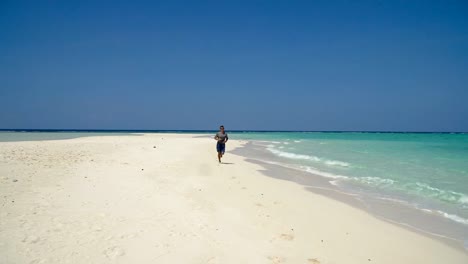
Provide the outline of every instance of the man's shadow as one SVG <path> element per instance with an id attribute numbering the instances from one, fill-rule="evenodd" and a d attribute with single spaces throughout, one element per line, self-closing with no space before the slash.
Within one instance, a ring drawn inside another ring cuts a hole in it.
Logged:
<path id="1" fill-rule="evenodd" d="M 224 162 L 221 162 L 221 164 L 230 165 L 236 164 L 234 163 Z"/>

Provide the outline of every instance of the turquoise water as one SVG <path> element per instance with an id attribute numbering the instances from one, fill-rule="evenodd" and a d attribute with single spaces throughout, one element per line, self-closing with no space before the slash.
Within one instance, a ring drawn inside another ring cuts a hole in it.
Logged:
<path id="1" fill-rule="evenodd" d="M 49 129 L 45 130 L 37 129 L 33 129 L 17 130 L 19 129 L 9 130 L 4 129 L 0 131 L 0 142 L 34 141 L 41 140 L 57 140 L 78 138 L 82 137 L 99 136 L 133 135 L 136 135 L 142 133 L 169 133 L 192 134 L 208 134 L 206 133 L 214 134 L 214 131 L 207 131 L 187 130 L 183 131 L 175 130 L 71 130 Z"/>
<path id="2" fill-rule="evenodd" d="M 29 141 L 55 140 L 71 139 L 83 137 L 96 136 L 105 136 L 126 135 L 130 135 L 132 134 L 121 132 L 123 133 L 117 132 L 110 133 L 102 132 L 20 132 L 4 131 L 0 131 L 0 142 L 6 142 Z"/>
<path id="3" fill-rule="evenodd" d="M 300 169 L 329 178 L 331 183 L 348 190 L 379 196 L 383 199 L 393 200 L 406 203 L 420 209 L 437 213 L 456 222 L 468 225 L 468 134 L 430 133 L 359 133 L 283 132 L 268 132 L 266 133 L 231 133 L 231 138 L 254 140 L 283 161 Z"/>

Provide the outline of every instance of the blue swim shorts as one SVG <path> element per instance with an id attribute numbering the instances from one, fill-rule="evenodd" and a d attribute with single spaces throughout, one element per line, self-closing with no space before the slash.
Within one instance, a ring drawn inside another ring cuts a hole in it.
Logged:
<path id="1" fill-rule="evenodd" d="M 224 154 L 225 150 L 225 144 L 223 143 L 218 142 L 216 146 L 217 152 L 220 152 Z"/>

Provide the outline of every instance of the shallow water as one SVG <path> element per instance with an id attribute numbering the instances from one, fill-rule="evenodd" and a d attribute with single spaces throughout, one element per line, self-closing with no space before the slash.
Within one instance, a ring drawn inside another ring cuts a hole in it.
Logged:
<path id="1" fill-rule="evenodd" d="M 377 197 L 390 201 L 407 203 L 415 208 L 435 213 L 461 224 L 468 225 L 468 134 L 430 133 L 363 133 L 283 132 L 273 132 L 257 133 L 232 133 L 231 138 L 254 140 L 256 144 L 262 145 L 284 163 L 302 170 L 330 178 L 331 183 L 348 191 Z"/>

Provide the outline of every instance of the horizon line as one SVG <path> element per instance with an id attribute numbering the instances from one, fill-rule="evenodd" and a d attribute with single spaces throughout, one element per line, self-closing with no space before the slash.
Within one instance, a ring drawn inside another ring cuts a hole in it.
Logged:
<path id="1" fill-rule="evenodd" d="M 166 132 L 212 132 L 219 131 L 216 129 L 25 129 L 13 128 L 5 129 L 1 128 L 0 131 L 5 132 L 71 132 Z M 295 132 L 307 132 L 330 133 L 422 133 L 443 133 L 464 134 L 468 133 L 468 131 L 416 131 L 380 130 L 382 131 L 376 130 L 259 130 L 237 129 L 227 130 L 225 131 L 229 132 Z"/>

